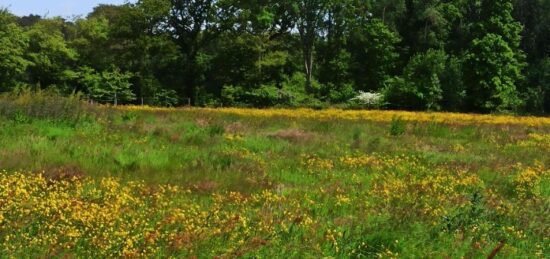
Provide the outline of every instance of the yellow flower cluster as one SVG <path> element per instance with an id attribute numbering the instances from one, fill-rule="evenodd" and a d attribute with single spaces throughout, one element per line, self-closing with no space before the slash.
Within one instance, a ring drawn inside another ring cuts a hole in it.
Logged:
<path id="1" fill-rule="evenodd" d="M 534 167 L 521 168 L 521 165 L 518 165 L 519 169 L 519 173 L 514 177 L 513 182 L 515 186 L 515 190 L 519 198 L 527 198 L 531 196 L 538 196 L 540 191 L 538 187 L 544 177 L 550 177 L 550 171 L 545 170 L 543 166 L 541 165 Z"/>
<path id="2" fill-rule="evenodd" d="M 227 133 L 223 135 L 225 140 L 230 141 L 241 141 L 243 140 L 243 136 L 238 134 L 229 134 Z"/>
<path id="3" fill-rule="evenodd" d="M 358 169 L 367 168 L 372 168 L 377 171 L 391 170 L 392 171 L 405 171 L 413 168 L 422 170 L 427 169 L 425 165 L 421 163 L 417 157 L 404 155 L 385 155 L 374 153 L 370 154 L 350 155 L 344 156 L 339 158 L 340 165 L 346 168 Z"/>
<path id="4" fill-rule="evenodd" d="M 309 169 L 309 170 L 316 171 L 328 171 L 333 170 L 335 166 L 334 162 L 330 159 L 324 159 L 319 157 L 315 155 L 302 155 L 302 165 Z"/>
<path id="5" fill-rule="evenodd" d="M 529 138 L 525 140 L 520 141 L 517 145 L 524 146 L 528 146 L 541 147 L 550 150 L 550 134 L 543 134 L 531 133 L 533 134 L 529 134 Z"/>
<path id="6" fill-rule="evenodd" d="M 84 242 L 88 247 L 96 247 L 101 256 L 115 257 L 128 255 L 143 256 L 156 253 L 158 249 L 155 245 L 146 243 L 146 237 L 155 230 L 155 226 L 150 224 L 148 217 L 156 213 L 154 207 L 148 207 L 146 201 L 140 199 L 141 192 L 147 191 L 142 184 L 132 183 L 123 186 L 116 180 L 109 178 L 103 179 L 93 187 L 89 183 L 77 181 L 70 181 L 52 182 L 39 175 L 9 174 L 3 172 L 0 176 L 0 199 L 2 204 L 0 212 L 4 220 L 0 226 L 0 233 L 7 233 L 1 240 L 0 248 L 7 254 L 26 249 L 30 247 L 40 250 L 59 252 L 82 246 Z M 152 196 L 149 202 L 158 202 L 162 209 L 168 202 L 159 200 L 169 193 L 168 189 L 162 188 Z"/>
<path id="7" fill-rule="evenodd" d="M 236 149 L 228 149 L 223 151 L 223 153 L 227 156 L 234 158 L 236 160 L 246 164 L 249 170 L 253 168 L 264 172 L 267 167 L 267 164 L 265 160 L 259 155 L 245 148 L 238 148 Z"/>
<path id="8" fill-rule="evenodd" d="M 482 182 L 476 174 L 471 173 L 464 171 L 459 171 L 451 172 L 440 169 L 427 168 L 420 166 L 415 158 L 397 157 L 395 159 L 387 158 L 382 172 L 376 175 L 373 182 L 373 188 L 369 191 L 369 195 L 379 201 L 372 204 L 378 210 L 389 214 L 402 220 L 407 217 L 429 218 L 436 219 L 441 217 L 447 214 L 446 208 L 458 206 L 467 202 L 466 196 Z M 387 165 L 394 164 L 394 161 L 400 161 L 398 166 L 387 167 Z M 403 207 L 408 209 L 402 212 Z"/>
<path id="9" fill-rule="evenodd" d="M 104 105 L 103 108 L 114 108 L 119 110 L 130 111 L 135 111 L 160 112 L 165 112 L 174 111 L 178 110 L 178 108 L 164 107 L 157 107 L 145 105 L 144 106 L 132 105 L 114 106 L 108 105 Z"/>
<path id="10" fill-rule="evenodd" d="M 326 120 L 330 121 L 336 119 L 364 121 L 390 122 L 395 118 L 399 118 L 406 121 L 425 122 L 432 122 L 459 125 L 474 125 L 481 124 L 504 125 L 543 126 L 550 126 L 550 118 L 546 117 L 523 116 L 501 115 L 491 115 L 469 114 L 437 112 L 419 112 L 397 111 L 365 110 L 353 110 L 331 109 L 321 110 L 303 109 L 258 109 L 236 108 L 165 108 L 145 106 L 117 106 L 116 109 L 128 111 L 171 112 L 169 111 L 188 111 L 204 113 L 207 112 L 225 114 L 233 114 L 242 116 L 263 117 L 267 118 L 274 117 L 284 117 L 300 119 L 311 119 Z"/>
<path id="11" fill-rule="evenodd" d="M 193 109 L 202 112 L 233 114 L 244 116 L 265 117 L 287 117 L 299 119 L 311 119 L 326 120 L 330 121 L 336 119 L 363 121 L 391 122 L 394 118 L 399 118 L 406 121 L 425 122 L 432 122 L 461 125 L 483 124 L 502 125 L 546 126 L 550 126 L 550 118 L 540 117 L 525 117 L 505 115 L 488 115 L 466 114 L 452 113 L 430 112 L 383 111 L 373 110 L 352 110 L 330 109 L 320 111 L 308 109 L 267 109 L 263 110 L 257 109 L 225 108 L 221 109 Z"/>
<path id="12" fill-rule="evenodd" d="M 271 237 L 273 242 L 283 232 L 300 229 L 315 234 L 315 219 L 308 214 L 301 199 L 291 199 L 268 190 L 256 194 L 246 195 L 236 192 L 214 194 L 208 203 L 197 202 L 191 191 L 172 186 L 149 186 L 135 182 L 123 183 L 116 179 L 108 178 L 96 182 L 91 180 L 53 181 L 37 174 L 29 174 L 0 172 L 0 254 L 27 256 L 48 254 L 53 255 L 73 254 L 79 257 L 135 257 L 148 258 L 152 256 L 172 255 L 193 256 L 202 243 L 208 242 L 214 245 L 210 256 L 230 256 L 268 244 L 264 237 Z"/>
<path id="13" fill-rule="evenodd" d="M 353 156 L 349 155 L 340 158 L 340 163 L 346 167 L 350 168 L 355 169 L 365 168 L 371 166 L 378 166 L 380 163 L 379 159 L 375 156 L 371 155 L 359 155 Z"/>

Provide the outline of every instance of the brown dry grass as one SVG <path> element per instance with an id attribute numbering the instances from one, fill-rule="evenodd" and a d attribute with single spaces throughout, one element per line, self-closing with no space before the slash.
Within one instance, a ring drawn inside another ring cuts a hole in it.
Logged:
<path id="1" fill-rule="evenodd" d="M 86 175 L 84 171 L 77 166 L 73 165 L 67 165 L 63 166 L 50 168 L 47 168 L 42 174 L 48 181 L 53 182 L 67 181 L 71 182 L 74 181 L 78 181 L 84 179 Z"/>
<path id="2" fill-rule="evenodd" d="M 237 122 L 236 123 L 232 123 L 224 126 L 224 129 L 226 133 L 235 134 L 237 134 L 245 132 L 247 128 L 243 123 Z"/>
<path id="3" fill-rule="evenodd" d="M 315 134 L 303 131 L 304 130 L 294 129 L 285 129 L 287 130 L 282 130 L 272 133 L 268 134 L 268 137 L 273 138 L 286 140 L 288 141 L 297 143 L 298 142 L 303 142 L 308 141 L 314 138 Z"/>

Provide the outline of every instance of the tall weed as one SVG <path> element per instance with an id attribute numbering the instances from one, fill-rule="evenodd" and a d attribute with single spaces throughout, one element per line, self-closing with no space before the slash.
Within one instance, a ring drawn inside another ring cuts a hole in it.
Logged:
<path id="1" fill-rule="evenodd" d="M 93 107 L 82 101 L 79 94 L 71 95 L 67 97 L 61 96 L 54 92 L 48 91 L 29 91 L 25 90 L 18 93 L 8 93 L 0 95 L 0 115 L 8 118 L 20 123 L 25 123 L 32 119 L 45 119 L 57 121 L 75 122 L 88 117 L 92 114 Z"/>

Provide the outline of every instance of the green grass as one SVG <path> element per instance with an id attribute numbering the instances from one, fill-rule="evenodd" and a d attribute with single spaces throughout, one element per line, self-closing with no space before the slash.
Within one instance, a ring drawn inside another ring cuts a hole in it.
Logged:
<path id="1" fill-rule="evenodd" d="M 516 180 L 522 169 L 550 165 L 549 147 L 519 145 L 520 141 L 528 138 L 528 133 L 549 134 L 550 129 L 480 125 L 460 126 L 431 123 L 406 123 L 396 118 L 389 124 L 364 121 L 324 121 L 277 118 L 253 118 L 202 112 L 198 110 L 166 112 L 128 112 L 111 110 L 94 118 L 85 118 L 71 123 L 46 119 L 17 119 L 0 116 L 0 168 L 12 172 L 31 172 L 46 171 L 67 166 L 78 169 L 88 178 L 100 180 L 106 177 L 115 177 L 125 181 L 143 181 L 148 185 L 170 184 L 192 189 L 206 182 L 215 182 L 210 187 L 193 194 L 197 203 L 210 203 L 213 193 L 237 192 L 249 195 L 268 189 L 299 200 L 309 199 L 313 201 L 304 212 L 317 222 L 310 232 L 292 229 L 267 238 L 266 244 L 246 250 L 243 257 L 355 257 L 396 256 L 408 258 L 433 258 L 486 257 L 501 241 L 506 243 L 499 255 L 503 257 L 534 258 L 547 256 L 550 252 L 550 219 L 547 215 L 550 204 L 550 181 L 546 172 L 535 186 L 536 194 L 524 198 L 518 193 Z M 216 240 L 206 240 L 182 255 L 204 257 L 220 255 L 211 252 L 213 246 L 233 246 Z M 342 164 L 341 159 L 348 156 L 355 157 L 371 156 L 380 161 L 380 166 L 362 165 L 355 168 Z M 335 237 L 337 244 L 324 237 L 327 229 L 336 229 L 340 234 Z M 459 183 L 470 175 L 479 178 L 479 182 L 465 184 Z M 448 180 L 451 193 L 444 190 L 447 182 L 438 182 L 441 177 Z M 523 232 L 524 236 L 507 231 L 510 227 Z M 443 208 L 444 212 L 429 211 L 437 207 Z M 308 165 L 306 157 L 314 157 Z M 384 194 L 384 188 L 393 194 Z M 280 132 L 290 132 L 290 137 Z"/>

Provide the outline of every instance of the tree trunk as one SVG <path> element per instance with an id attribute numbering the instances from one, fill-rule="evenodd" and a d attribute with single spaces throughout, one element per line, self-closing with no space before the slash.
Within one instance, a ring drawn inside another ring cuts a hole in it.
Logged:
<path id="1" fill-rule="evenodd" d="M 307 46 L 304 52 L 304 61 L 306 76 L 306 92 L 308 93 L 312 93 L 313 91 L 312 80 L 313 82 L 313 54 L 312 47 Z"/>
<path id="2" fill-rule="evenodd" d="M 196 68 L 197 64 L 197 57 L 198 53 L 196 50 L 197 48 L 192 47 L 187 54 L 187 60 L 184 65 L 184 76 L 185 76 L 184 80 L 184 84 L 185 91 L 184 89 L 185 98 L 190 98 L 193 105 L 197 105 L 197 93 L 196 89 L 197 85 L 197 81 L 196 78 L 199 73 Z"/>

